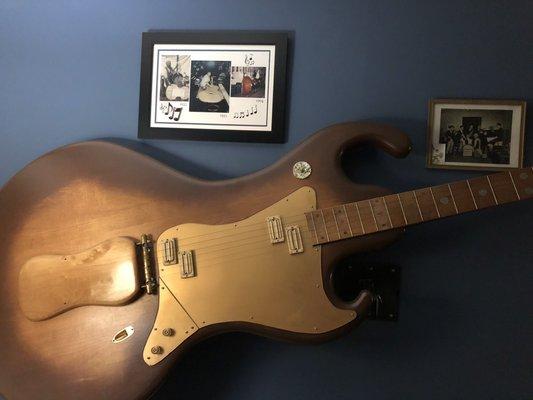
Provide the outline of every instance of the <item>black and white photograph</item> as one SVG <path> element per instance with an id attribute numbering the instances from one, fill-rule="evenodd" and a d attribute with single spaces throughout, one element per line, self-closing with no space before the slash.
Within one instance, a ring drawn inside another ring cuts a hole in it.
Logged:
<path id="1" fill-rule="evenodd" d="M 160 64 L 163 66 L 160 75 L 160 101 L 189 101 L 190 85 L 191 55 L 161 55 Z"/>
<path id="2" fill-rule="evenodd" d="M 154 138 L 257 142 L 284 142 L 285 127 L 287 56 L 288 33 L 284 32 L 226 31 L 165 31 L 165 32 L 143 32 L 143 42 L 141 72 L 141 92 L 139 110 L 139 138 Z"/>
<path id="3" fill-rule="evenodd" d="M 231 97 L 240 97 L 261 98 L 265 98 L 266 67 L 232 66 L 231 69 Z"/>
<path id="4" fill-rule="evenodd" d="M 494 169 L 517 168 L 521 166 L 523 149 L 523 122 L 525 111 L 525 104 L 516 101 L 464 100 L 433 100 L 430 105 L 429 137 L 428 142 L 431 146 L 428 150 L 428 166 L 433 167 L 471 169 Z"/>
<path id="5" fill-rule="evenodd" d="M 192 85 L 190 106 L 189 111 L 194 112 L 209 112 L 228 113 L 230 101 L 229 95 L 230 85 L 230 73 L 231 63 L 228 61 L 192 61 L 191 70 Z"/>

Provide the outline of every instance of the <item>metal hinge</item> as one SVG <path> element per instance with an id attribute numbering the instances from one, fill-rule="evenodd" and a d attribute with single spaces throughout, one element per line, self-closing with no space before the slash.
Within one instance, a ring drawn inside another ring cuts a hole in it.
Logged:
<path id="1" fill-rule="evenodd" d="M 152 267 L 152 262 L 153 244 L 151 236 L 144 234 L 141 237 L 141 241 L 137 243 L 140 253 L 143 265 L 143 277 L 144 285 L 141 287 L 145 288 L 148 294 L 155 294 L 157 286 Z"/>

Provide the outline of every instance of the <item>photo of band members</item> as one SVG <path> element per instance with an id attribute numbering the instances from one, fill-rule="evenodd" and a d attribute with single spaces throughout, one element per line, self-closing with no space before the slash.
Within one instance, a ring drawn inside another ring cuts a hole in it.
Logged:
<path id="1" fill-rule="evenodd" d="M 512 110 L 483 110 L 461 109 L 443 109 L 441 113 L 441 127 L 439 140 L 440 144 L 445 144 L 445 162 L 505 164 L 509 164 L 510 154 Z"/>
<path id="2" fill-rule="evenodd" d="M 232 66 L 231 71 L 231 97 L 241 97 L 264 98 L 265 96 L 266 67 Z"/>
<path id="3" fill-rule="evenodd" d="M 163 66 L 160 72 L 160 101 L 189 101 L 190 83 L 190 79 L 191 59 L 190 55 L 163 55 L 161 58 L 161 63 Z"/>

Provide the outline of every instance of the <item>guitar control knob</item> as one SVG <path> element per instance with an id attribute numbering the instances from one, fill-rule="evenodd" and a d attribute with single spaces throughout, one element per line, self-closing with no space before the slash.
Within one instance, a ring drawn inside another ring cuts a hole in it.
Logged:
<path id="1" fill-rule="evenodd" d="M 154 354 L 162 354 L 163 352 L 163 348 L 160 346 L 155 346 L 151 348 L 151 353 Z"/>
<path id="2" fill-rule="evenodd" d="M 171 328 L 164 328 L 162 332 L 163 336 L 169 337 L 174 335 L 175 331 Z"/>

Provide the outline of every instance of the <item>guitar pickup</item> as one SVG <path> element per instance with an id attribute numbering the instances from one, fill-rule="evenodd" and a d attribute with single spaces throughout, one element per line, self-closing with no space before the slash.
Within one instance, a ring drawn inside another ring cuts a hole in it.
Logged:
<path id="1" fill-rule="evenodd" d="M 290 226 L 286 228 L 287 242 L 288 246 L 289 254 L 296 254 L 301 253 L 304 251 L 302 238 L 299 226 L 295 225 L 294 226 Z"/>
<path id="2" fill-rule="evenodd" d="M 170 239 L 166 239 L 163 243 L 163 263 L 165 266 L 177 264 L 178 263 L 177 254 L 177 240 L 174 238 Z"/>
<path id="3" fill-rule="evenodd" d="M 271 216 L 266 219 L 270 240 L 271 243 L 274 244 L 283 242 L 285 240 L 284 235 L 282 222 L 280 216 Z"/>
<path id="4" fill-rule="evenodd" d="M 195 277 L 196 273 L 194 261 L 194 256 L 192 251 L 182 251 L 177 253 L 178 255 L 178 262 L 180 269 L 181 278 L 186 278 Z"/>

